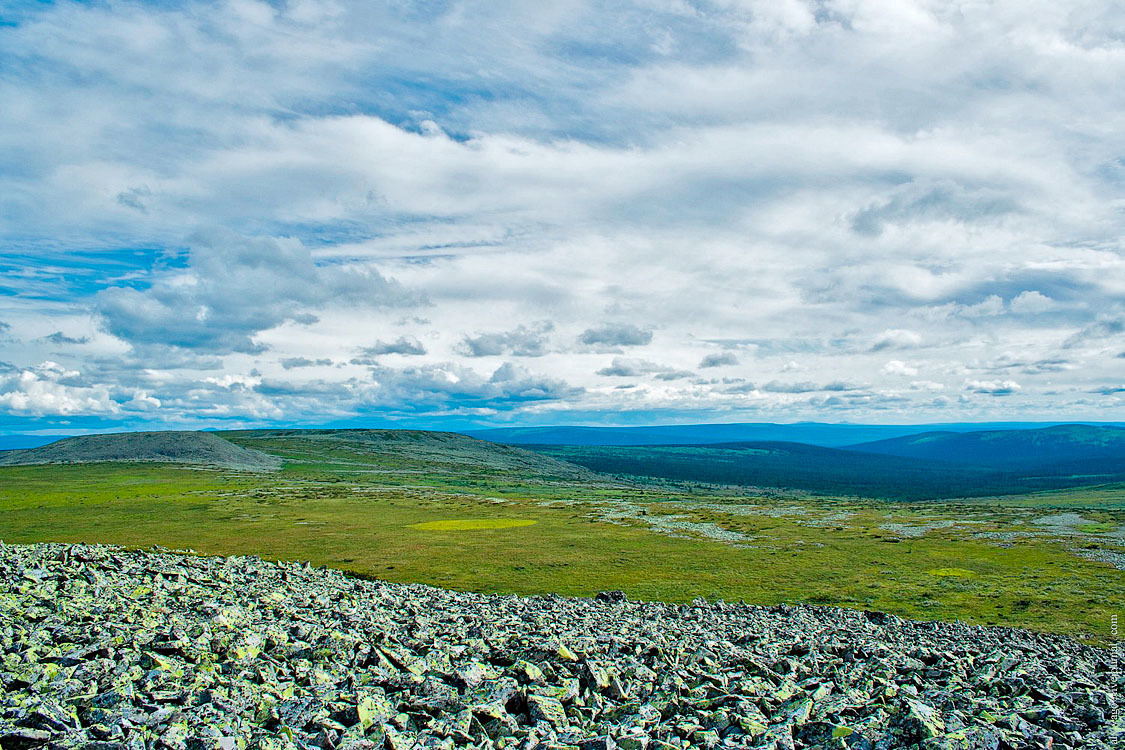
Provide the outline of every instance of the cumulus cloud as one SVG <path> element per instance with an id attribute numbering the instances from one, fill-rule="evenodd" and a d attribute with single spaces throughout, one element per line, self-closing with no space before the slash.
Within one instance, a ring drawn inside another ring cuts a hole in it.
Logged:
<path id="1" fill-rule="evenodd" d="M 694 377 L 695 373 L 688 370 L 679 370 L 669 369 L 658 373 L 653 377 L 659 381 L 670 381 L 681 380 Z"/>
<path id="2" fill-rule="evenodd" d="M 998 315 L 1003 314 L 1006 310 L 1005 304 L 1003 298 L 998 295 L 989 295 L 979 302 L 972 304 L 956 304 L 952 306 L 957 314 L 969 318 L 978 318 Z"/>
<path id="3" fill-rule="evenodd" d="M 333 364 L 333 360 L 329 358 L 312 359 L 304 357 L 291 357 L 278 360 L 285 370 L 318 366 L 328 366 Z"/>
<path id="4" fill-rule="evenodd" d="M 372 376 L 375 386 L 368 399 L 375 405 L 406 412 L 457 412 L 464 409 L 482 409 L 489 412 L 512 408 L 516 405 L 551 401 L 574 397 L 581 394 L 582 388 L 571 386 L 561 379 L 538 375 L 511 363 L 504 363 L 486 378 L 474 370 L 450 363 L 396 369 L 383 367 L 373 368 Z"/>
<path id="5" fill-rule="evenodd" d="M 1071 360 L 1061 357 L 1051 357 L 1034 360 L 1027 360 L 1003 356 L 981 368 L 982 369 L 996 371 L 1010 371 L 1014 370 L 1024 374 L 1033 375 L 1063 372 L 1074 369 L 1076 365 Z"/>
<path id="6" fill-rule="evenodd" d="M 916 181 L 895 190 L 888 196 L 856 213 L 852 220 L 852 229 L 861 235 L 874 236 L 880 235 L 888 224 L 895 224 L 954 220 L 961 221 L 975 221 L 985 217 L 994 217 L 1019 211 L 1019 206 L 1011 196 L 988 186 L 960 184 L 949 179 L 929 184 Z"/>
<path id="7" fill-rule="evenodd" d="M 882 368 L 882 373 L 892 375 L 914 376 L 918 375 L 919 369 L 900 360 L 889 360 Z"/>
<path id="8" fill-rule="evenodd" d="M 1106 316 L 1101 316 L 1097 321 L 1085 327 L 1067 338 L 1063 344 L 1064 348 L 1075 348 L 1088 343 L 1095 343 L 1105 339 L 1116 337 L 1125 334 L 1125 316 L 1118 317 Z"/>
<path id="9" fill-rule="evenodd" d="M 193 236 L 185 268 L 170 271 L 145 289 L 119 285 L 97 293 L 94 306 L 106 331 L 135 346 L 171 347 L 216 354 L 264 352 L 265 346 L 253 339 L 257 334 L 287 322 L 314 323 L 317 310 L 329 304 L 349 304 L 361 309 L 419 304 L 419 298 L 369 267 L 353 268 L 318 265 L 307 248 L 298 240 L 248 237 L 224 230 L 213 230 Z"/>
<path id="10" fill-rule="evenodd" d="M 1050 311 L 1058 307 L 1058 302 L 1036 290 L 1025 290 L 1010 300 L 1009 307 L 1013 312 L 1021 314 L 1036 314 Z"/>
<path id="11" fill-rule="evenodd" d="M 413 356 L 424 355 L 427 351 L 423 344 L 415 337 L 402 336 L 394 341 L 389 342 L 377 341 L 373 346 L 362 348 L 363 353 L 372 356 L 391 354 L 396 354 Z"/>
<path id="12" fill-rule="evenodd" d="M 1010 395 L 1019 391 L 1022 389 L 1019 383 L 1009 380 L 966 380 L 962 389 L 975 393 L 996 396 L 1003 396 Z"/>
<path id="13" fill-rule="evenodd" d="M 875 352 L 886 350 L 917 348 L 923 340 L 921 335 L 915 331 L 903 329 L 887 329 L 877 335 L 869 350 Z"/>
<path id="14" fill-rule="evenodd" d="M 130 411 L 137 412 L 146 412 L 158 410 L 162 405 L 161 400 L 153 396 L 146 391 L 138 389 L 133 394 L 131 398 L 123 404 L 124 408 Z"/>
<path id="15" fill-rule="evenodd" d="M 509 331 L 483 333 L 476 336 L 465 336 L 458 348 L 459 353 L 472 357 L 495 356 L 506 355 L 524 357 L 540 357 L 548 352 L 549 335 L 554 329 L 554 325 L 548 321 L 542 321 L 528 326 L 522 324 Z"/>
<path id="16" fill-rule="evenodd" d="M 735 354 L 731 352 L 723 352 L 719 353 L 714 353 L 704 356 L 699 365 L 700 368 L 711 368 L 715 367 L 735 365 L 739 364 L 739 360 Z"/>
<path id="17" fill-rule="evenodd" d="M 823 384 L 818 384 L 806 381 L 802 382 L 791 382 L 771 381 L 759 387 L 762 392 L 796 394 L 819 392 L 842 392 L 863 390 L 864 386 L 857 385 L 839 381 L 835 381 Z"/>
<path id="18" fill-rule="evenodd" d="M 584 344 L 594 346 L 617 347 L 644 346 L 652 342 L 653 332 L 631 324 L 623 323 L 610 323 L 587 329 L 579 336 L 579 341 Z"/>
<path id="19" fill-rule="evenodd" d="M 667 369 L 653 362 L 641 359 L 635 359 L 619 357 L 614 357 L 611 364 L 598 370 L 596 374 L 606 377 L 631 377 L 661 372 Z"/>
<path id="20" fill-rule="evenodd" d="M 556 400 L 581 394 L 582 389 L 570 386 L 561 379 L 546 377 L 535 374 L 523 367 L 510 363 L 504 363 L 493 372 L 489 379 L 489 384 L 500 388 L 501 398 L 508 400 L 529 401 Z"/>
<path id="21" fill-rule="evenodd" d="M 42 416 L 65 416 L 79 414 L 112 414 L 120 411 L 120 406 L 110 398 L 109 389 L 103 386 L 76 385 L 71 383 L 80 377 L 80 373 L 52 361 L 46 361 L 36 366 L 23 370 L 0 381 L 0 407 L 12 413 Z"/>
<path id="22" fill-rule="evenodd" d="M 58 345 L 80 345 L 89 343 L 90 339 L 84 336 L 80 337 L 72 337 L 64 334 L 60 331 L 57 331 L 44 337 L 43 340 L 50 343 Z"/>

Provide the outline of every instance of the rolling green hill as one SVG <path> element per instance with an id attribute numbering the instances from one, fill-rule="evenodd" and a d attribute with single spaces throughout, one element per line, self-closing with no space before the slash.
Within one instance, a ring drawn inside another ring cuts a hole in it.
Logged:
<path id="1" fill-rule="evenodd" d="M 385 467 L 389 462 L 396 470 L 467 475 L 483 473 L 511 473 L 548 479 L 591 480 L 595 476 L 587 469 L 521 448 L 488 442 L 457 433 L 402 430 L 362 429 L 298 429 L 213 432 L 172 431 L 100 434 L 66 438 L 38 448 L 0 452 L 0 466 L 41 464 L 115 462 L 157 462 L 206 465 L 237 469 L 263 470 L 280 468 L 282 459 L 297 463 L 312 461 L 320 465 L 333 458 L 362 472 L 364 462 Z"/>
<path id="2" fill-rule="evenodd" d="M 225 468 L 260 471 L 278 469 L 282 463 L 279 458 L 260 451 L 236 445 L 213 433 L 181 431 L 166 431 L 88 435 L 67 438 L 36 448 L 0 452 L 0 466 L 113 462 L 155 462 L 206 465 Z"/>
<path id="3" fill-rule="evenodd" d="M 232 431 L 217 434 L 238 445 L 283 457 L 294 462 L 308 461 L 322 464 L 328 457 L 347 464 L 370 462 L 381 466 L 392 465 L 398 470 L 431 473 L 456 473 L 464 476 L 483 473 L 508 473 L 551 479 L 588 480 L 595 478 L 589 470 L 526 449 L 494 443 L 452 432 L 374 429 L 296 429 Z"/>

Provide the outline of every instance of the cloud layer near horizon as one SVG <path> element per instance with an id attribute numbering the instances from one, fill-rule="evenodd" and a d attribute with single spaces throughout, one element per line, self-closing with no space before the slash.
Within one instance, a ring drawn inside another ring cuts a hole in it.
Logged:
<path id="1" fill-rule="evenodd" d="M 410 424 L 678 420 L 948 421 L 1004 418 L 1125 419 L 1125 54 L 1125 13 L 1117 3 L 976 3 L 754 0 L 510 3 L 233 0 L 219 3 L 16 3 L 0 21 L 0 262 L 6 271 L 0 308 L 0 429 L 96 424 L 256 424 L 398 419 Z"/>

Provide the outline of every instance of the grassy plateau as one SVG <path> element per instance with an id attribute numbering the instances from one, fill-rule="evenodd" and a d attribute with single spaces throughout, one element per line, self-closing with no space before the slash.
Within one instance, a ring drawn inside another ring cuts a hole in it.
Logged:
<path id="1" fill-rule="evenodd" d="M 1106 642 L 1114 603 L 1125 601 L 1125 556 L 1125 485 L 1111 484 L 1008 496 L 949 500 L 905 501 L 741 488 L 668 480 L 628 480 L 599 475 L 541 455 L 449 434 L 360 431 L 255 431 L 220 433 L 234 444 L 283 458 L 280 471 L 251 471 L 147 462 L 127 462 L 0 467 L 0 539 L 8 543 L 55 541 L 111 543 L 140 548 L 156 545 L 208 554 L 253 554 L 268 558 L 305 560 L 371 577 L 485 592 L 580 595 L 621 588 L 632 598 L 686 601 L 699 596 L 764 604 L 801 602 L 886 611 L 912 618 L 1024 627 Z"/>

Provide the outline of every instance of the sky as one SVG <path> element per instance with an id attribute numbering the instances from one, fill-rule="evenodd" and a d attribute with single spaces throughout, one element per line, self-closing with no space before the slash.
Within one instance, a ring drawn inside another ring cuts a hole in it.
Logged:
<path id="1" fill-rule="evenodd" d="M 839 0 L 410 1 L 13 2 L 0 9 L 0 431 L 70 433 L 97 429 L 293 425 L 457 426 L 763 421 L 902 423 L 1002 420 L 1125 420 L 1125 6 L 1118 2 Z"/>

